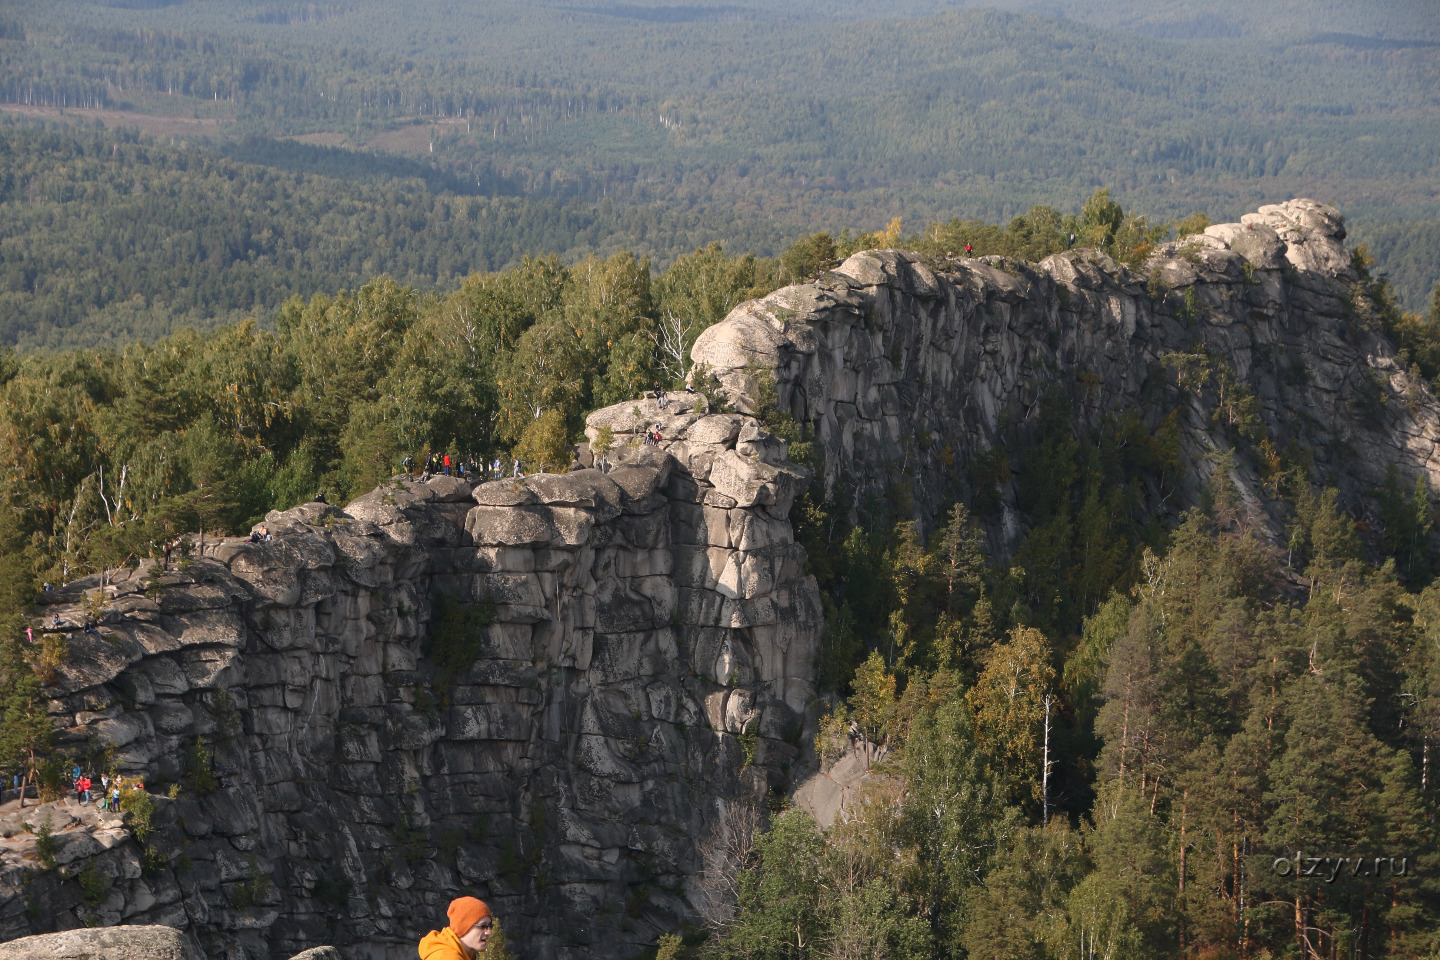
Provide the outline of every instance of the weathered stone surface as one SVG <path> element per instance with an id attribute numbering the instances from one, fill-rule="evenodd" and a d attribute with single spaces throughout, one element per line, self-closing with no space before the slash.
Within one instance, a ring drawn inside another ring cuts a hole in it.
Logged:
<path id="1" fill-rule="evenodd" d="M 323 946 L 306 950 L 293 956 L 290 960 L 343 960 L 341 952 L 332 946 Z"/>
<path id="2" fill-rule="evenodd" d="M 331 937 L 335 890 L 352 889 L 336 937 L 369 958 L 411 957 L 425 917 L 457 893 L 450 870 L 502 912 L 513 936 L 543 958 L 634 956 L 662 931 L 649 923 L 621 925 L 599 908 L 629 896 L 634 885 L 696 868 L 695 843 L 719 805 L 783 780 L 788 759 L 746 761 L 733 737 L 753 729 L 779 729 L 809 700 L 821 605 L 783 515 L 807 474 L 786 459 L 785 445 L 742 414 L 708 416 L 684 395 L 662 410 L 651 399 L 595 412 L 588 427 L 661 428 L 661 447 L 626 433 L 598 468 L 469 484 L 456 478 L 394 479 L 343 508 L 313 504 L 268 516 L 269 542 L 221 541 L 183 570 L 157 571 L 132 589 L 157 601 L 117 605 L 101 636 L 73 629 L 84 589 L 64 588 L 71 601 L 52 604 L 77 655 L 51 691 L 89 706 L 63 713 L 61 740 L 112 745 L 122 773 L 161 788 L 180 781 L 178 800 L 155 796 L 153 843 L 169 864 L 140 880 L 141 848 L 114 825 L 55 815 L 63 862 L 94 856 L 100 870 L 128 878 L 95 914 L 63 894 L 47 900 L 46 924 L 173 922 L 192 930 L 218 956 L 270 960 Z M 428 639 L 441 609 L 452 610 L 445 636 L 479 635 L 473 662 L 455 664 L 441 687 Z M 0 847 L 0 937 L 29 933 L 18 884 L 8 886 Z M 498 871 L 516 837 L 526 837 L 524 855 L 553 879 L 544 891 Z M 717 647 L 727 650 L 723 697 L 714 727 L 698 737 Z M 691 428 L 728 494 L 669 453 L 687 447 Z M 193 758 L 204 743 L 219 790 L 191 794 Z M 234 890 L 267 876 L 272 891 L 265 901 L 237 910 Z M 639 843 L 623 827 L 642 800 L 656 843 Z M 782 647 L 768 623 L 783 609 L 797 618 Z M 586 839 L 582 857 L 537 818 Z M 603 931 L 598 941 L 566 934 L 586 927 Z M 715 542 L 724 556 L 712 563 L 701 545 Z M 13 854 L 33 857 L 33 842 L 17 841 Z M 678 920 L 689 907 L 679 898 L 666 910 Z M 452 860 L 435 847 L 459 842 Z"/>
<path id="3" fill-rule="evenodd" d="M 74 930 L 28 937 L 0 944 L 0 960 L 206 960 L 191 939 L 180 931 L 167 926 L 143 925 Z"/>
<path id="4" fill-rule="evenodd" d="M 1210 415 L 1218 401 L 1214 382 L 1179 403 L 1156 402 L 1176 392 L 1175 355 L 1203 353 L 1212 365 L 1225 365 L 1257 399 L 1255 414 L 1273 436 L 1312 450 L 1349 448 L 1353 455 L 1323 458 L 1314 480 L 1339 487 L 1349 510 L 1378 526 L 1374 496 L 1392 462 L 1411 484 L 1421 474 L 1440 486 L 1436 407 L 1429 390 L 1392 375 L 1394 347 L 1377 331 L 1346 315 L 1350 284 L 1354 281 L 1342 217 L 1331 207 L 1304 199 L 1261 207 L 1258 212 L 1159 247 L 1141 275 L 1092 250 L 1072 250 L 1032 266 L 994 259 L 934 262 L 895 251 L 859 252 L 816 284 L 784 289 L 740 308 L 701 334 L 691 355 L 708 364 L 741 409 L 753 409 L 756 395 L 749 379 L 756 363 L 774 369 L 780 406 L 812 430 L 824 457 L 819 480 L 827 491 L 846 490 L 853 511 L 869 496 L 883 495 L 902 473 L 922 528 L 931 531 L 960 488 L 967 489 L 978 459 L 1031 416 L 1042 393 L 1061 390 L 1081 434 L 1129 411 L 1157 418 L 1177 407 L 1186 480 L 1178 496 L 1155 497 L 1151 508 L 1171 516 L 1196 504 L 1214 469 L 1213 451 L 1232 447 L 1223 424 Z M 760 465 L 771 459 L 743 442 L 712 459 L 707 502 L 765 503 Z M 999 490 L 1000 514 L 988 527 L 992 555 L 1005 555 L 1026 530 L 1009 485 Z M 1241 460 L 1231 478 L 1270 535 L 1281 537 L 1279 513 L 1262 496 L 1256 467 Z M 1356 414 L 1352 390 L 1363 378 L 1380 379 L 1395 398 L 1369 417 Z M 736 455 L 749 452 L 753 460 L 742 467 Z"/>

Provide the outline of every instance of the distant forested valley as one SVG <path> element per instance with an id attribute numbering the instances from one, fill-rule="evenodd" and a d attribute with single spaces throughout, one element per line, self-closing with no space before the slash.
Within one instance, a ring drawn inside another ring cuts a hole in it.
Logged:
<path id="1" fill-rule="evenodd" d="M 1282 5 L 1264 17 L 1238 3 L 1216 2 L 1202 19 L 1186 4 L 977 4 L 903 3 L 878 15 L 860 4 L 605 5 L 418 2 L 62 2 L 46 6 L 0 3 L 0 101 L 11 122 L 0 128 L 0 209 L 4 209 L 0 339 L 30 349 L 122 340 L 254 315 L 267 324 L 287 296 L 359 284 L 381 272 L 423 287 L 453 287 L 467 273 L 515 264 L 527 253 L 575 258 L 630 249 L 659 266 L 712 241 L 770 256 L 811 231 L 876 230 L 900 216 L 910 232 L 957 217 L 1004 223 L 1038 203 L 1073 211 L 1099 187 L 1156 223 L 1201 210 L 1218 222 L 1275 199 L 1309 195 L 1342 208 L 1407 309 L 1422 310 L 1440 273 L 1433 251 L 1440 236 L 1440 94 L 1435 27 L 1424 3 L 1399 3 L 1360 19 L 1347 6 L 1315 0 Z"/>

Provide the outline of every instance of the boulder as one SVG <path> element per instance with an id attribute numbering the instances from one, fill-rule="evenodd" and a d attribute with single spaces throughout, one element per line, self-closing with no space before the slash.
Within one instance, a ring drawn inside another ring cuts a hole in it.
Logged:
<path id="1" fill-rule="evenodd" d="M 82 929 L 25 937 L 0 944 L 0 960 L 205 960 L 204 956 L 188 935 L 168 926 L 140 925 Z"/>
<path id="2" fill-rule="evenodd" d="M 1253 222 L 1244 224 L 1219 224 L 1208 227 L 1204 235 L 1219 240 L 1255 266 L 1264 269 L 1278 269 L 1285 265 L 1286 244 L 1270 224 Z"/>

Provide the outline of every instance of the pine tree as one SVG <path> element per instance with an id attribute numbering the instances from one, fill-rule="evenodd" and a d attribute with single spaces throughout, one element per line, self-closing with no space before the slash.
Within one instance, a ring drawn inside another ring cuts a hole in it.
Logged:
<path id="1" fill-rule="evenodd" d="M 1067 904 L 1071 892 L 1092 868 L 1079 835 L 1059 819 L 1044 827 L 1021 827 L 997 846 L 984 885 L 972 888 L 966 901 L 963 943 L 968 956 L 977 960 L 1042 960 L 1063 955 L 1068 941 Z"/>
<path id="2" fill-rule="evenodd" d="M 21 640 L 15 638 L 25 625 L 17 616 L 0 619 L 0 686 L 5 692 L 0 704 L 0 775 L 20 774 L 22 792 L 35 778 L 39 762 L 49 751 L 53 728 L 39 679 L 25 657 Z"/>

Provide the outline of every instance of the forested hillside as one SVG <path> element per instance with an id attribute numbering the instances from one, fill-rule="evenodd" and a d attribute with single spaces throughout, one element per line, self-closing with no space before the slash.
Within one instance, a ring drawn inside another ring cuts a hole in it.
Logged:
<path id="1" fill-rule="evenodd" d="M 664 261 L 712 240 L 770 255 L 809 230 L 876 229 L 899 215 L 912 228 L 957 216 L 1003 223 L 1037 203 L 1071 210 L 1101 185 L 1155 222 L 1201 209 L 1223 219 L 1279 196 L 1314 195 L 1340 206 L 1392 275 L 1402 304 L 1421 310 L 1435 282 L 1433 235 L 1440 121 L 1431 21 L 1416 4 L 1395 5 L 1361 25 L 1342 4 L 1296 0 L 1258 16 L 1239 4 L 1220 4 L 1201 23 L 1180 4 L 1010 5 L 1027 13 L 911 3 L 877 13 L 860 5 L 565 5 L 244 2 L 100 5 L 70 1 L 46 7 L 9 3 L 0 40 L 0 101 L 52 121 L 150 126 L 158 138 L 141 159 L 119 156 L 128 188 L 159 176 L 152 203 L 171 195 L 181 213 L 144 207 L 169 236 L 214 233 L 206 221 L 233 224 L 229 253 L 208 242 L 190 277 L 161 263 L 117 280 L 33 287 L 25 318 L 0 336 L 31 345 L 92 343 L 101 330 L 156 336 L 182 321 L 271 315 L 286 294 L 361 282 L 373 271 L 443 287 L 472 269 L 496 269 L 527 253 L 575 257 L 632 248 Z M 44 182 L 78 175 L 69 169 L 48 174 L 13 198 L 13 232 L 44 222 L 36 247 L 69 243 L 88 253 L 111 223 L 137 208 L 66 212 L 51 225 Z M 448 193 L 545 201 L 480 228 L 457 231 L 431 197 Z M 170 146 L 183 155 L 206 149 L 238 162 L 224 177 L 252 187 L 215 190 L 198 180 L 177 195 Z M 261 203 L 278 171 L 308 175 L 284 192 L 297 223 Z M 31 143 L 15 142 L 12 177 L 49 162 Z M 382 197 L 409 212 L 388 226 L 374 210 Z M 353 244 L 374 235 L 376 248 L 362 255 Z M 234 258 L 234 275 L 205 276 Z M 87 317 L 88 330 L 61 331 Z"/>
<path id="2" fill-rule="evenodd" d="M 158 339 L 184 326 L 205 329 L 253 316 L 268 327 L 287 298 L 360 285 L 380 272 L 421 292 L 448 293 L 473 271 L 492 271 L 518 264 L 535 251 L 547 251 L 564 263 L 630 251 L 660 267 L 696 249 L 719 242 L 726 250 L 778 253 L 793 241 L 804 246 L 803 221 L 724 215 L 719 209 L 537 197 L 490 167 L 473 182 L 416 160 L 253 137 L 219 145 L 173 145 L 133 129 L 42 128 L 0 120 L 0 342 L 25 351 Z M 1062 216 L 1047 206 L 1016 218 L 1013 231 L 980 218 L 890 223 L 892 243 L 943 254 L 972 241 L 988 251 L 1036 259 L 1058 248 L 1051 239 L 1026 240 L 1035 231 L 1051 238 Z M 1394 292 L 1421 289 L 1435 275 L 1436 222 L 1361 224 L 1352 231 L 1391 275 Z M 1165 224 L 1131 220 L 1135 243 L 1165 235 Z M 837 237 L 843 246 L 864 230 L 846 229 Z"/>
<path id="3" fill-rule="evenodd" d="M 514 265 L 532 251 L 552 251 L 567 261 L 625 250 L 665 258 L 720 240 L 739 249 L 776 247 L 780 230 L 766 221 L 727 222 L 661 207 L 500 196 L 411 161 L 268 141 L 242 141 L 222 151 L 167 146 L 132 131 L 40 131 L 11 125 L 0 129 L 0 342 L 28 349 L 153 340 L 186 325 L 204 329 L 254 315 L 269 323 L 286 299 L 359 284 L 379 272 L 422 290 L 453 289 L 470 273 Z"/>

